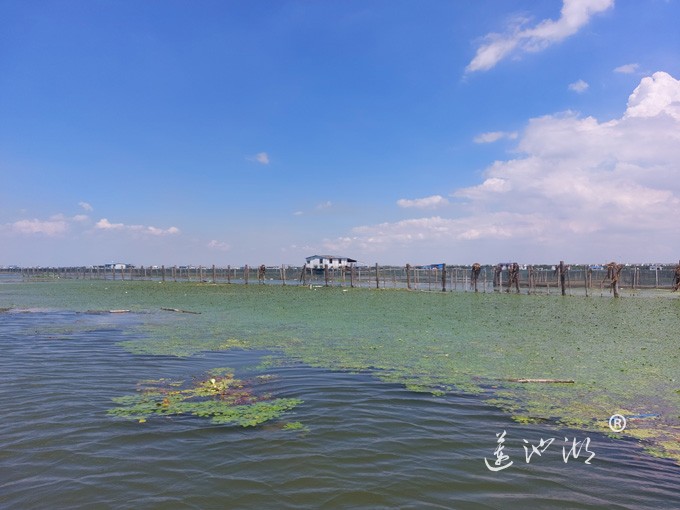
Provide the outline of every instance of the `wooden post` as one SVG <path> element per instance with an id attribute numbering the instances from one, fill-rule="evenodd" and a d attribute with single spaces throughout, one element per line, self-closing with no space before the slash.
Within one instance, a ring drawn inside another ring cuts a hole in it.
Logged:
<path id="1" fill-rule="evenodd" d="M 568 266 L 566 269 L 566 277 L 567 289 L 569 290 L 569 294 L 571 294 L 571 284 L 570 273 L 570 269 Z"/>
<path id="2" fill-rule="evenodd" d="M 584 282 L 585 296 L 588 297 L 588 266 L 586 265 L 584 265 Z"/>
<path id="3" fill-rule="evenodd" d="M 248 284 L 249 276 L 249 267 L 250 266 L 246 265 L 244 267 L 244 281 L 246 285 Z"/>
<path id="4" fill-rule="evenodd" d="M 442 292 L 446 292 L 446 264 L 442 264 L 442 273 L 441 277 L 442 285 Z"/>
<path id="5" fill-rule="evenodd" d="M 565 281 L 565 274 L 564 261 L 560 261 L 559 266 L 559 276 L 561 288 L 561 292 L 562 296 L 566 296 Z"/>
<path id="6" fill-rule="evenodd" d="M 406 275 L 407 289 L 410 290 L 411 290 L 411 277 L 410 270 L 411 272 L 411 267 L 409 263 L 407 263 L 405 267 L 406 271 Z"/>
<path id="7" fill-rule="evenodd" d="M 215 284 L 216 282 L 216 267 L 213 263 L 212 268 L 212 283 Z"/>
<path id="8" fill-rule="evenodd" d="M 282 264 L 281 267 L 281 273 L 282 285 L 286 286 L 286 274 L 285 265 Z"/>
<path id="9" fill-rule="evenodd" d="M 350 268 L 350 287 L 353 288 L 354 288 L 355 275 L 355 266 L 352 264 Z"/>
<path id="10" fill-rule="evenodd" d="M 162 282 L 165 282 L 165 278 L 166 274 L 165 267 L 163 264 L 161 267 L 161 272 Z"/>
<path id="11" fill-rule="evenodd" d="M 532 295 L 533 279 L 533 266 L 528 264 L 527 269 L 528 289 L 528 295 Z"/>
<path id="12" fill-rule="evenodd" d="M 655 266 L 655 289 L 658 289 L 659 284 L 658 267 L 659 266 Z"/>
<path id="13" fill-rule="evenodd" d="M 227 283 L 230 284 L 231 282 L 231 268 L 229 264 L 227 267 Z"/>
<path id="14" fill-rule="evenodd" d="M 375 275 L 376 281 L 376 288 L 378 289 L 380 288 L 379 285 L 380 284 L 379 279 L 379 267 L 377 262 L 375 265 L 376 277 Z"/>
<path id="15" fill-rule="evenodd" d="M 324 264 L 324 274 L 325 286 L 328 287 L 329 285 L 329 275 L 328 264 Z"/>

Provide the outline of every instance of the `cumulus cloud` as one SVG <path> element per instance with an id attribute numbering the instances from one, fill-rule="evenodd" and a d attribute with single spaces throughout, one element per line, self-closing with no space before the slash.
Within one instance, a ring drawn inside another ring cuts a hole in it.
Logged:
<path id="1" fill-rule="evenodd" d="M 51 237 L 59 236 L 65 234 L 68 230 L 68 221 L 60 215 L 58 215 L 48 220 L 30 219 L 19 220 L 10 225 L 10 230 L 16 233 L 32 235 L 33 234 L 39 234 Z"/>
<path id="2" fill-rule="evenodd" d="M 589 88 L 589 84 L 583 80 L 581 79 L 568 85 L 569 90 L 579 93 L 583 93 L 584 92 Z"/>
<path id="3" fill-rule="evenodd" d="M 220 251 L 228 251 L 232 248 L 231 247 L 228 243 L 220 241 L 214 240 L 212 240 L 207 244 L 208 248 L 209 248 Z"/>
<path id="4" fill-rule="evenodd" d="M 473 59 L 467 67 L 466 72 L 486 71 L 494 67 L 498 62 L 512 54 L 527 52 L 537 52 L 576 33 L 589 22 L 592 16 L 608 9 L 613 6 L 615 0 L 563 0 L 560 16 L 557 20 L 546 19 L 531 27 L 524 28 L 525 23 L 516 23 L 503 34 L 492 33 L 485 36 L 484 41 L 478 49 Z"/>
<path id="5" fill-rule="evenodd" d="M 253 156 L 249 156 L 247 159 L 250 161 L 256 162 L 263 165 L 267 165 L 270 163 L 270 159 L 269 155 L 265 152 L 261 152 L 259 153 L 258 153 Z"/>
<path id="6" fill-rule="evenodd" d="M 452 195 L 454 196 L 461 197 L 470 199 L 474 199 L 496 193 L 506 193 L 512 189 L 512 185 L 510 181 L 504 178 L 490 177 L 486 179 L 479 185 L 458 190 Z"/>
<path id="7" fill-rule="evenodd" d="M 107 231 L 126 231 L 144 235 L 144 234 L 154 236 L 162 236 L 179 234 L 180 230 L 176 227 L 173 226 L 166 229 L 162 229 L 154 226 L 134 225 L 128 225 L 121 223 L 111 223 L 107 218 L 101 218 L 95 225 L 96 229 Z"/>
<path id="8" fill-rule="evenodd" d="M 680 120 L 680 82 L 668 74 L 663 72 L 657 72 L 650 77 L 646 77 L 642 79 L 640 84 L 630 96 L 626 113 L 626 117 L 654 117 L 662 114 L 671 116 L 676 120 Z"/>
<path id="9" fill-rule="evenodd" d="M 546 226 L 539 214 L 532 213 L 524 214 L 508 212 L 496 212 L 477 216 L 472 224 L 467 218 L 457 219 L 449 219 L 438 216 L 404 220 L 394 223 L 387 223 L 371 226 L 363 226 L 355 228 L 353 232 L 361 236 L 369 244 L 376 242 L 381 243 L 387 242 L 408 243 L 416 241 L 433 240 L 469 240 L 492 236 L 498 238 L 507 238 L 517 235 L 526 235 L 540 232 Z"/>
<path id="10" fill-rule="evenodd" d="M 112 224 L 107 218 L 102 218 L 96 223 L 95 227 L 99 229 L 106 230 L 121 230 L 125 228 L 125 224 L 121 223 Z"/>
<path id="11" fill-rule="evenodd" d="M 398 206 L 404 208 L 415 208 L 430 209 L 439 207 L 444 206 L 448 204 L 448 200 L 440 195 L 433 195 L 428 197 L 413 199 L 400 199 L 396 202 Z"/>
<path id="12" fill-rule="evenodd" d="M 87 202 L 82 201 L 77 204 L 82 208 L 82 209 L 89 212 L 93 211 L 93 209 L 92 205 Z"/>
<path id="13" fill-rule="evenodd" d="M 638 69 L 639 68 L 639 64 L 635 63 L 630 63 L 632 64 L 626 64 L 618 67 L 614 69 L 614 72 L 618 73 L 627 74 L 631 74 L 635 73 Z"/>
<path id="14" fill-rule="evenodd" d="M 0 231 L 11 233 L 26 235 L 40 235 L 50 237 L 60 237 L 67 233 L 75 226 L 85 224 L 90 220 L 89 216 L 82 214 L 71 216 L 67 216 L 61 213 L 53 215 L 47 219 L 40 219 L 36 218 L 28 219 L 22 219 L 9 223 L 0 226 Z"/>
<path id="15" fill-rule="evenodd" d="M 502 139 L 508 139 L 512 140 L 517 139 L 519 133 L 515 132 L 496 131 L 492 132 L 488 132 L 478 135 L 474 138 L 474 142 L 480 144 L 488 143 L 492 143 Z"/>
<path id="16" fill-rule="evenodd" d="M 625 112 L 617 119 L 603 121 L 571 112 L 548 115 L 530 120 L 518 141 L 517 158 L 497 161 L 487 168 L 480 184 L 457 189 L 451 195 L 457 199 L 455 217 L 432 216 L 356 227 L 346 236 L 327 242 L 327 247 L 337 246 L 345 251 L 355 250 L 380 251 L 386 254 L 411 246 L 423 250 L 442 249 L 460 258 L 465 252 L 476 258 L 480 246 L 502 258 L 510 245 L 539 263 L 569 258 L 581 261 L 604 260 L 616 256 L 632 261 L 677 260 L 677 244 L 673 238 L 680 215 L 680 82 L 667 73 L 659 72 L 643 79 L 629 97 Z"/>

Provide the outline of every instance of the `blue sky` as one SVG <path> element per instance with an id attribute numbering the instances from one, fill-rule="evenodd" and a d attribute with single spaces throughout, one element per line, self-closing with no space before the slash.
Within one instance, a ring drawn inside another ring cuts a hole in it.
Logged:
<path id="1" fill-rule="evenodd" d="M 308 255 L 326 253 L 349 256 L 370 264 L 468 263 L 513 260 L 528 263 L 680 260 L 680 33 L 678 0 L 621 0 L 329 1 L 46 1 L 0 0 L 0 265 L 85 265 L 119 261 L 141 264 L 301 264 Z"/>

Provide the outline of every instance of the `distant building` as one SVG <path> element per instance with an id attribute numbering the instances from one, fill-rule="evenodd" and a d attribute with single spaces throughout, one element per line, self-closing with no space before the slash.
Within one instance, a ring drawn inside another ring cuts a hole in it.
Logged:
<path id="1" fill-rule="evenodd" d="M 112 270 L 111 269 L 117 270 L 121 270 L 130 268 L 134 268 L 135 266 L 131 264 L 121 263 L 108 263 L 103 266 L 104 269 Z"/>
<path id="2" fill-rule="evenodd" d="M 314 255 L 306 258 L 306 264 L 308 268 L 322 270 L 326 265 L 330 269 L 337 269 L 350 267 L 356 263 L 357 261 L 351 258 L 333 255 Z"/>

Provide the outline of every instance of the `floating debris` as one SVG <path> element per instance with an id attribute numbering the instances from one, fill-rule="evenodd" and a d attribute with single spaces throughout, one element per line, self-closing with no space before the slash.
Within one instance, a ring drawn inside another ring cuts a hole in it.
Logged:
<path id="1" fill-rule="evenodd" d="M 548 379 L 518 378 L 512 378 L 506 380 L 510 382 L 525 383 L 536 383 L 557 384 L 574 384 L 575 382 L 574 380 L 566 379 Z"/>
<path id="2" fill-rule="evenodd" d="M 174 308 L 168 308 L 162 307 L 161 310 L 179 313 L 194 314 L 201 314 L 201 312 L 191 311 Z"/>

